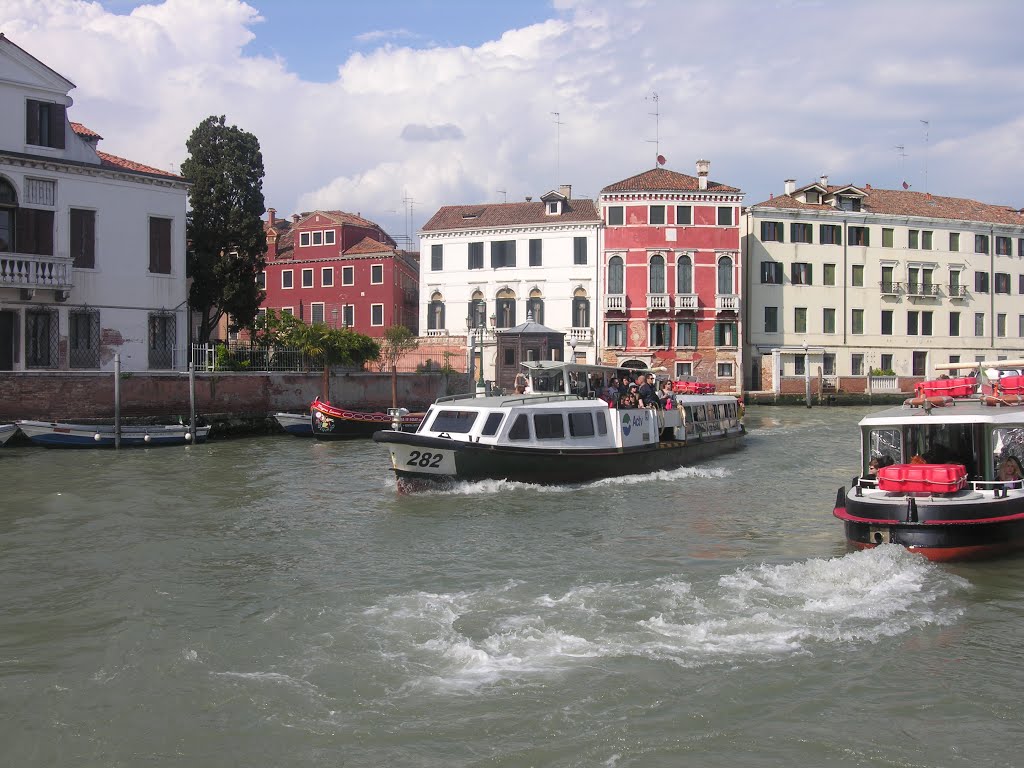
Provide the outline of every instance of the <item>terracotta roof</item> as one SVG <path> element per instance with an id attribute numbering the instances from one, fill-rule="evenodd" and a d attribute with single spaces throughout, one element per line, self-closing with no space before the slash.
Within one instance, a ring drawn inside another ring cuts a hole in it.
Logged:
<path id="1" fill-rule="evenodd" d="M 600 193 L 633 192 L 700 192 L 698 178 L 659 167 L 647 171 L 609 185 L 602 189 Z M 706 191 L 713 192 L 741 192 L 738 188 L 733 187 L 709 180 Z"/>
<path id="2" fill-rule="evenodd" d="M 103 138 L 101 135 L 80 123 L 74 122 L 70 122 L 71 126 L 76 134 L 90 140 L 99 140 Z"/>
<path id="3" fill-rule="evenodd" d="M 317 210 L 300 213 L 300 220 L 296 226 L 302 224 L 307 217 L 317 214 L 323 216 L 333 221 L 338 224 L 348 224 L 369 227 L 373 227 L 380 228 L 378 224 L 361 216 L 338 210 Z"/>
<path id="4" fill-rule="evenodd" d="M 344 251 L 344 255 L 352 255 L 378 253 L 388 252 L 394 254 L 396 250 L 392 245 L 386 243 L 382 243 L 369 237 L 365 237 L 348 249 Z"/>
<path id="5" fill-rule="evenodd" d="M 123 158 L 118 157 L 101 151 L 97 151 L 102 166 L 149 174 L 177 180 L 184 180 L 181 176 L 142 164 Z"/>
<path id="6" fill-rule="evenodd" d="M 533 224 L 550 224 L 587 222 L 598 223 L 600 218 L 594 201 L 589 199 L 570 199 L 564 204 L 566 210 L 561 214 L 546 214 L 546 205 L 543 201 L 447 206 L 441 207 L 423 227 L 421 231 L 431 231 L 515 226 Z"/>
<path id="7" fill-rule="evenodd" d="M 1008 206 L 992 205 L 969 199 L 939 196 L 917 191 L 880 189 L 866 186 L 856 188 L 865 195 L 861 200 L 861 213 L 885 215 L 912 216 L 974 222 L 982 222 L 1024 226 L 1024 214 Z M 809 204 L 801 202 L 791 195 L 782 195 L 751 206 L 752 208 L 821 211 L 830 211 L 839 214 L 848 213 L 827 204 Z M 851 185 L 834 186 L 830 185 L 827 190 L 832 194 Z"/>

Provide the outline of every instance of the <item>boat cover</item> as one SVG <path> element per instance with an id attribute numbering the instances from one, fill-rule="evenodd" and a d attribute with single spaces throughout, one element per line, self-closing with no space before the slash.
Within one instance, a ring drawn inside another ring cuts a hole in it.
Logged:
<path id="1" fill-rule="evenodd" d="M 877 473 L 879 490 L 890 492 L 952 493 L 967 487 L 967 468 L 961 464 L 896 464 L 880 468 Z"/>

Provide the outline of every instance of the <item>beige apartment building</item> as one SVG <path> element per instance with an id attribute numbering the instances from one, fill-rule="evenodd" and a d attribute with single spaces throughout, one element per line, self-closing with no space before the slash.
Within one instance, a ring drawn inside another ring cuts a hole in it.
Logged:
<path id="1" fill-rule="evenodd" d="M 935 364 L 964 362 L 967 369 L 977 360 L 1024 358 L 1024 215 L 1019 209 L 914 191 L 830 185 L 826 176 L 798 189 L 793 180 L 786 180 L 784 193 L 747 208 L 743 224 L 744 294 L 743 333 L 747 366 L 744 387 L 751 391 L 801 392 L 807 376 L 843 391 L 867 391 L 869 376 L 932 377 Z"/>

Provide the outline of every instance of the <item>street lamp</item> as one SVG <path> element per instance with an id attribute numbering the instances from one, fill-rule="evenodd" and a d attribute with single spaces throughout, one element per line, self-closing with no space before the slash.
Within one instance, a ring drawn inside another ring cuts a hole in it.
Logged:
<path id="1" fill-rule="evenodd" d="M 810 374 L 809 357 L 808 344 L 806 338 L 803 343 L 805 376 L 805 399 L 807 408 L 811 408 L 811 393 Z"/>
<path id="2" fill-rule="evenodd" d="M 577 340 L 573 337 L 571 335 L 567 342 L 570 347 L 571 351 L 571 358 L 569 362 L 576 363 L 575 351 L 577 344 Z"/>

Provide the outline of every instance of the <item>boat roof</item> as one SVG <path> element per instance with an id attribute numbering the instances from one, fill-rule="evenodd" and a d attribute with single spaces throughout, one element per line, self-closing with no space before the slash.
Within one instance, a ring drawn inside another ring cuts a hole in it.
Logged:
<path id="1" fill-rule="evenodd" d="M 602 406 L 607 409 L 607 404 L 602 400 L 583 398 L 573 394 L 557 393 L 532 393 L 528 394 L 497 395 L 478 397 L 472 394 L 443 397 L 434 402 L 434 406 L 477 409 L 492 408 L 507 408 L 525 405 L 535 406 L 545 404 L 560 405 L 571 404 L 575 407 L 588 404 Z"/>
<path id="2" fill-rule="evenodd" d="M 954 399 L 950 405 L 931 408 L 930 412 L 921 407 L 899 406 L 891 407 L 864 417 L 860 422 L 860 426 L 914 425 L 920 426 L 925 423 L 944 424 L 984 423 L 1001 424 L 1019 424 L 1024 426 L 1024 406 L 992 406 L 986 405 L 976 398 Z"/>
<path id="3" fill-rule="evenodd" d="M 663 367 L 653 368 L 637 368 L 596 364 L 585 364 L 561 361 L 540 360 L 536 361 L 527 361 L 520 364 L 531 373 L 537 373 L 560 370 L 591 373 L 606 373 L 617 374 L 622 371 L 628 371 L 632 373 L 644 373 L 663 374 L 667 373 L 667 369 Z"/>

